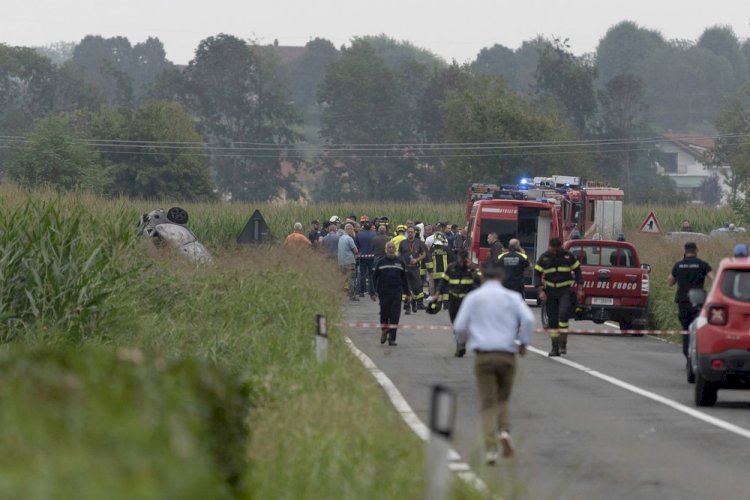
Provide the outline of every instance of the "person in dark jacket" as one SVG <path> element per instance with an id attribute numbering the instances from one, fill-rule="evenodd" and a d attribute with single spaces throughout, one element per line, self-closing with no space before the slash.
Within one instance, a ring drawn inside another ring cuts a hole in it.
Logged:
<path id="1" fill-rule="evenodd" d="M 498 238 L 497 232 L 490 232 L 487 237 L 487 241 L 490 247 L 490 253 L 486 261 L 486 262 L 491 263 L 496 263 L 499 257 L 504 251 L 504 247 L 502 243 Z"/>
<path id="2" fill-rule="evenodd" d="M 360 297 L 364 297 L 366 287 L 367 292 L 371 297 L 375 294 L 372 279 L 374 259 L 373 242 L 375 237 L 375 233 L 369 221 L 363 221 L 362 230 L 355 236 L 355 243 L 359 249 L 358 262 L 358 292 Z"/>
<path id="3" fill-rule="evenodd" d="M 471 261 L 467 250 L 463 249 L 458 251 L 458 256 L 456 261 L 449 264 L 445 272 L 445 278 L 441 280 L 440 287 L 432 297 L 431 300 L 439 300 L 440 297 L 447 297 L 448 311 L 452 325 L 457 315 L 464 297 L 470 292 L 481 285 L 480 275 L 473 265 Z M 464 356 L 466 349 L 466 345 L 457 341 L 456 346 L 455 356 L 460 357 Z"/>
<path id="4" fill-rule="evenodd" d="M 504 268 L 504 277 L 502 283 L 506 288 L 518 292 L 524 299 L 524 274 L 530 265 L 527 255 L 522 251 L 519 239 L 510 239 L 508 251 L 501 254 L 496 262 Z"/>
<path id="5" fill-rule="evenodd" d="M 573 254 L 562 247 L 562 241 L 558 238 L 552 238 L 549 243 L 549 248 L 539 258 L 534 268 L 534 285 L 539 291 L 539 299 L 545 303 L 548 319 L 548 325 L 552 346 L 549 357 L 567 354 L 567 332 L 572 303 L 570 288 L 574 282 L 582 285 L 582 276 L 579 262 Z M 583 287 L 578 286 L 579 300 L 582 299 Z M 571 274 L 575 273 L 575 280 Z"/>
<path id="6" fill-rule="evenodd" d="M 389 241 L 385 247 L 386 255 L 376 262 L 373 274 L 373 282 L 379 299 L 380 311 L 380 324 L 385 325 L 397 325 L 400 319 L 401 303 L 409 293 L 409 288 L 406 271 L 406 266 L 404 262 L 396 253 L 395 243 Z M 380 341 L 383 345 L 387 340 L 390 346 L 396 346 L 397 328 L 382 327 Z"/>

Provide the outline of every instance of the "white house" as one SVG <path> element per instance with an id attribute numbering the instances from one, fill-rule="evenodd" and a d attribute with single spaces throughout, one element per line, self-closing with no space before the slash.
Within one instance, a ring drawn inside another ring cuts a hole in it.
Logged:
<path id="1" fill-rule="evenodd" d="M 656 169 L 659 174 L 668 176 L 675 181 L 678 191 L 687 195 L 688 199 L 695 201 L 701 201 L 699 189 L 704 180 L 714 175 L 718 176 L 722 192 L 722 203 L 726 203 L 730 190 L 726 180 L 725 173 L 729 173 L 732 168 L 728 166 L 710 167 L 703 163 L 704 153 L 714 146 L 714 139 L 706 136 L 682 134 L 675 134 L 670 132 L 663 135 L 657 146 L 662 152 L 660 160 L 656 162 Z"/>

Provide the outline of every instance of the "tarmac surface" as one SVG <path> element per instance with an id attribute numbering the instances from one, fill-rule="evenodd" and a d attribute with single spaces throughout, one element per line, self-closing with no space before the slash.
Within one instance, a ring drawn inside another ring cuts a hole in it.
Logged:
<path id="1" fill-rule="evenodd" d="M 541 355 L 549 350 L 549 337 L 543 333 L 535 334 L 531 345 L 538 349 L 519 359 L 511 408 L 516 456 L 491 467 L 484 465 L 472 353 L 456 359 L 451 331 L 399 330 L 396 347 L 379 344 L 380 329 L 346 328 L 349 338 L 390 378 L 422 421 L 428 424 L 431 387 L 439 383 L 453 388 L 458 393 L 457 426 L 452 445 L 494 491 L 500 491 L 504 498 L 555 499 L 625 499 L 750 498 L 750 391 L 719 391 L 719 400 L 714 408 L 696 408 L 693 403 L 693 385 L 686 382 L 683 356 L 680 346 L 649 337 L 570 335 L 568 345 L 570 366 Z M 378 323 L 378 305 L 367 298 L 348 303 L 343 321 Z M 432 316 L 422 311 L 401 318 L 402 325 L 450 325 L 446 310 Z M 570 329 L 613 329 L 606 325 L 572 321 Z M 532 307 L 540 328 L 539 307 Z M 638 390 L 622 388 L 629 383 Z"/>

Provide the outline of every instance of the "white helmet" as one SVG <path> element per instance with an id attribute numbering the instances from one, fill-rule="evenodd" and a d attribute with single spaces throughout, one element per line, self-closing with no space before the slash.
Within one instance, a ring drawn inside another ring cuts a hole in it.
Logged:
<path id="1" fill-rule="evenodd" d="M 334 215 L 329 219 L 329 222 L 337 224 L 341 224 L 341 220 L 338 216 Z"/>

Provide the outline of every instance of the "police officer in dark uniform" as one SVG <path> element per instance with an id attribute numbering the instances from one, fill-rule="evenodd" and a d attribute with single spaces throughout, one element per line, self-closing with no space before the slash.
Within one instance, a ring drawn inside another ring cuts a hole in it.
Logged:
<path id="1" fill-rule="evenodd" d="M 549 244 L 549 248 L 539 258 L 534 268 L 534 284 L 539 291 L 539 299 L 546 304 L 546 309 L 548 317 L 548 326 L 550 334 L 552 347 L 549 357 L 567 354 L 567 331 L 572 302 L 570 287 L 574 282 L 582 285 L 582 276 L 579 262 L 573 254 L 562 248 L 562 241 L 558 238 L 551 238 Z M 578 290 L 580 297 L 583 293 L 583 288 L 579 285 Z M 575 274 L 574 280 L 571 273 Z"/>
<path id="2" fill-rule="evenodd" d="M 668 280 L 669 286 L 677 285 L 675 300 L 678 306 L 678 318 L 683 330 L 687 330 L 690 324 L 698 314 L 700 309 L 693 306 L 689 299 L 689 289 L 703 289 L 706 276 L 713 281 L 714 275 L 710 265 L 697 257 L 698 249 L 695 242 L 687 242 L 684 246 L 684 254 L 683 259 L 674 264 Z M 689 335 L 682 335 L 683 351 L 686 359 L 688 355 Z"/>
<path id="3" fill-rule="evenodd" d="M 503 286 L 511 290 L 517 291 L 524 299 L 524 272 L 530 265 L 527 255 L 521 250 L 520 241 L 514 238 L 510 240 L 509 244 L 508 251 L 500 254 L 498 258 L 498 262 L 504 269 L 504 273 Z"/>
<path id="4" fill-rule="evenodd" d="M 385 256 L 377 261 L 373 273 L 373 283 L 379 299 L 380 309 L 380 324 L 397 325 L 400 319 L 402 296 L 408 294 L 409 289 L 406 272 L 406 265 L 396 253 L 395 243 L 389 241 L 385 246 Z M 396 346 L 396 328 L 382 328 L 380 341 L 382 345 L 388 340 L 390 346 Z"/>
<path id="5" fill-rule="evenodd" d="M 447 297 L 448 310 L 451 323 L 455 320 L 464 297 L 471 291 L 481 285 L 480 274 L 473 265 L 465 248 L 458 251 L 458 256 L 456 261 L 449 264 L 445 272 L 445 276 L 432 299 L 437 301 L 439 297 Z M 457 342 L 455 356 L 460 357 L 464 356 L 466 349 L 465 344 Z"/>

